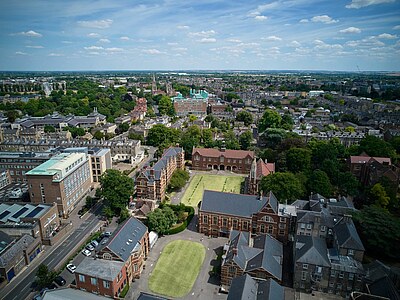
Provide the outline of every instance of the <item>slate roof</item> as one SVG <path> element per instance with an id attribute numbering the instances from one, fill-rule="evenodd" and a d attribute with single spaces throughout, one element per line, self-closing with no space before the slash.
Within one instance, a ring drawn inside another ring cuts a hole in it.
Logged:
<path id="1" fill-rule="evenodd" d="M 83 300 L 107 300 L 111 299 L 103 296 L 97 295 L 76 289 L 70 288 L 57 288 L 59 289 L 49 290 L 45 291 L 43 295 L 42 300 L 78 300 L 76 299 Z"/>
<path id="2" fill-rule="evenodd" d="M 370 284 L 367 287 L 371 294 L 376 296 L 385 297 L 392 300 L 398 300 L 400 299 L 400 295 L 393 283 L 389 278 L 389 277 L 385 276 Z"/>
<path id="3" fill-rule="evenodd" d="M 163 297 L 150 294 L 142 292 L 141 292 L 138 298 L 136 299 L 139 300 L 168 300 L 168 299 Z"/>
<path id="4" fill-rule="evenodd" d="M 35 242 L 35 238 L 29 235 L 24 235 L 22 237 L 3 252 L 1 253 L 0 258 L 0 267 L 6 267 L 9 263 L 11 261 L 18 255 L 19 255 L 23 252 L 22 251 L 27 249 Z"/>
<path id="5" fill-rule="evenodd" d="M 365 249 L 355 227 L 354 223 L 351 218 L 347 220 L 347 222 L 345 218 L 341 220 L 340 220 L 333 228 L 336 234 L 337 240 L 340 248 L 352 249 L 357 250 L 364 251 Z"/>
<path id="6" fill-rule="evenodd" d="M 81 263 L 77 266 L 76 273 L 87 275 L 91 277 L 99 278 L 104 280 L 113 281 L 118 275 L 121 271 L 124 266 L 124 262 L 108 260 L 92 259 L 94 258 L 85 257 Z"/>
<path id="7" fill-rule="evenodd" d="M 137 251 L 141 246 L 140 241 L 147 232 L 147 227 L 141 222 L 135 218 L 132 217 L 127 220 L 116 230 L 113 233 L 109 240 L 99 251 L 107 247 L 110 250 L 116 255 L 124 261 L 127 261 L 131 253 Z"/>
<path id="8" fill-rule="evenodd" d="M 233 150 L 227 149 L 223 151 L 213 148 L 194 148 L 192 152 L 192 156 L 196 153 L 200 154 L 201 156 L 210 157 L 218 157 L 222 156 L 226 158 L 239 159 L 243 159 L 250 155 L 251 159 L 255 158 L 254 157 L 254 151 L 237 150 Z"/>
<path id="9" fill-rule="evenodd" d="M 208 190 L 204 190 L 203 196 L 201 204 L 200 211 L 219 213 L 249 218 L 255 213 L 259 212 L 268 202 L 276 213 L 278 212 L 278 201 L 272 192 L 268 193 L 268 197 L 260 197 L 256 195 L 247 195 L 213 191 Z"/>
<path id="10" fill-rule="evenodd" d="M 297 236 L 296 246 L 295 263 L 302 263 L 316 265 L 321 266 L 330 267 L 330 262 L 327 253 L 327 248 L 325 239 L 317 237 L 302 235 Z"/>
<path id="11" fill-rule="evenodd" d="M 284 288 L 275 281 L 271 279 L 266 280 L 258 282 L 249 275 L 245 273 L 245 275 L 240 276 L 233 279 L 229 292 L 227 300 L 277 300 L 284 299 Z"/>

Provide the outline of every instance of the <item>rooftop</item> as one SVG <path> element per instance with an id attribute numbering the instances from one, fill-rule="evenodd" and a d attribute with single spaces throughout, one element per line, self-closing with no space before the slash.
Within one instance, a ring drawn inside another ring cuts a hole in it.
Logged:
<path id="1" fill-rule="evenodd" d="M 121 271 L 124 266 L 123 262 L 108 260 L 92 259 L 94 258 L 85 257 L 81 263 L 77 266 L 76 273 L 83 274 L 93 277 L 104 279 L 110 281 L 114 281 L 115 279 Z"/>

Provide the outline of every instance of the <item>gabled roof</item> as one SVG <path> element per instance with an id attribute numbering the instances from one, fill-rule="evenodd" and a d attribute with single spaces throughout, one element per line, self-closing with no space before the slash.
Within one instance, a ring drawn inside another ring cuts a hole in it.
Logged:
<path id="1" fill-rule="evenodd" d="M 275 163 L 266 163 L 261 159 L 259 159 L 256 163 L 256 177 L 257 179 L 261 179 L 263 176 L 267 176 L 270 174 L 275 172 Z"/>
<path id="2" fill-rule="evenodd" d="M 327 248 L 325 239 L 317 237 L 301 235 L 297 235 L 296 248 L 295 263 L 302 263 L 315 265 L 329 267 L 331 266 L 329 259 L 327 255 Z"/>
<path id="3" fill-rule="evenodd" d="M 107 248 L 124 261 L 128 260 L 132 252 L 137 251 L 143 245 L 140 245 L 140 241 L 147 232 L 147 227 L 141 222 L 137 218 L 131 217 L 122 224 L 112 235 L 109 240 L 100 250 Z"/>
<path id="4" fill-rule="evenodd" d="M 201 156 L 210 157 L 218 157 L 222 156 L 226 158 L 240 159 L 244 159 L 248 156 L 250 156 L 252 160 L 254 157 L 254 151 L 237 150 L 233 150 L 227 149 L 222 151 L 218 149 L 212 148 L 194 148 L 192 152 L 192 156 L 196 153 L 200 154 Z"/>
<path id="5" fill-rule="evenodd" d="M 227 300 L 276 300 L 284 299 L 284 288 L 275 281 L 271 279 L 266 279 L 268 280 L 257 282 L 250 275 L 247 274 L 240 276 L 233 279 L 230 288 Z"/>
<path id="6" fill-rule="evenodd" d="M 108 260 L 92 259 L 94 258 L 85 257 L 81 263 L 77 266 L 76 273 L 82 274 L 97 278 L 103 279 L 109 281 L 114 281 L 124 266 L 123 262 Z"/>
<path id="7" fill-rule="evenodd" d="M 336 234 L 337 239 L 340 248 L 352 249 L 357 250 L 364 251 L 365 249 L 359 236 L 355 226 L 351 218 L 345 217 L 334 226 L 334 230 Z"/>
<path id="8" fill-rule="evenodd" d="M 362 164 L 371 163 L 374 161 L 376 161 L 380 163 L 380 164 L 387 163 L 390 165 L 391 165 L 391 158 L 385 157 L 371 157 L 367 155 L 363 155 L 365 156 L 350 156 L 350 162 L 353 164 L 359 164 L 364 163 Z"/>
<path id="9" fill-rule="evenodd" d="M 201 204 L 200 211 L 220 213 L 225 214 L 250 218 L 253 214 L 258 212 L 268 203 L 269 199 L 266 197 L 261 197 L 254 195 L 247 195 L 213 191 L 208 190 L 204 190 L 203 196 Z M 273 197 L 271 203 L 274 207 L 276 198 Z M 276 209 L 277 212 L 277 206 Z"/>

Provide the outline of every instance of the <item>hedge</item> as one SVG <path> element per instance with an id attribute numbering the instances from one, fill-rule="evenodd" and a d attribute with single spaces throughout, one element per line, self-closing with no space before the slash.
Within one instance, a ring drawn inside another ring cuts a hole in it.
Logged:
<path id="1" fill-rule="evenodd" d="M 179 226 L 174 228 L 167 231 L 166 234 L 170 235 L 171 234 L 175 234 L 181 232 L 186 229 L 188 225 L 191 221 L 194 215 L 195 211 L 193 207 L 189 206 L 185 206 L 185 212 L 188 212 L 188 216 L 184 222 Z"/>

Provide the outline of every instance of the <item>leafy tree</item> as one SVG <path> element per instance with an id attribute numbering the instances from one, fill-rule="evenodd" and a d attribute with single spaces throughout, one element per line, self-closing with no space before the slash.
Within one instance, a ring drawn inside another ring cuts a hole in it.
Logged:
<path id="1" fill-rule="evenodd" d="M 128 135 L 128 139 L 136 140 L 140 140 L 143 145 L 144 142 L 144 136 L 142 134 L 134 133 L 129 133 Z"/>
<path id="2" fill-rule="evenodd" d="M 311 166 L 311 152 L 309 149 L 299 148 L 290 148 L 286 153 L 286 163 L 288 170 L 294 173 L 307 171 L 310 170 Z"/>
<path id="3" fill-rule="evenodd" d="M 49 270 L 47 265 L 43 264 L 39 265 L 36 275 L 36 282 L 39 287 L 39 288 L 43 288 L 49 286 L 54 280 L 57 275 L 58 274 L 54 271 L 51 271 Z"/>
<path id="4" fill-rule="evenodd" d="M 355 196 L 358 192 L 359 184 L 358 180 L 355 177 L 351 172 L 339 172 L 338 175 L 338 180 L 337 184 L 339 191 L 340 194 L 345 195 Z"/>
<path id="5" fill-rule="evenodd" d="M 361 152 L 365 151 L 368 155 L 378 157 L 388 157 L 395 158 L 396 154 L 392 146 L 387 142 L 377 137 L 368 135 L 360 141 L 360 143 L 359 148 Z"/>
<path id="6" fill-rule="evenodd" d="M 385 256 L 391 258 L 400 259 L 400 219 L 392 215 L 386 210 L 382 208 L 374 206 L 366 206 L 360 211 L 354 214 L 354 220 L 359 233 L 364 245 L 369 253 L 373 253 L 379 257 Z"/>
<path id="7" fill-rule="evenodd" d="M 129 125 L 130 127 L 129 123 L 123 123 L 119 124 L 118 128 L 120 132 L 121 133 L 125 132 L 129 130 Z"/>
<path id="8" fill-rule="evenodd" d="M 268 128 L 280 128 L 281 124 L 282 118 L 279 113 L 273 110 L 270 109 L 266 109 L 262 117 L 259 121 L 258 128 L 259 128 L 259 132 L 263 132 L 264 131 Z"/>
<path id="9" fill-rule="evenodd" d="M 310 177 L 308 182 L 308 186 L 309 192 L 318 193 L 326 197 L 328 197 L 332 195 L 333 189 L 328 176 L 324 171 L 320 170 L 316 169 L 318 170 L 314 170 Z"/>
<path id="10" fill-rule="evenodd" d="M 182 135 L 180 143 L 188 157 L 191 157 L 191 154 L 193 147 L 197 147 L 199 146 L 201 142 L 202 134 L 200 127 L 196 125 L 194 125 L 187 128 L 187 129 Z"/>
<path id="11" fill-rule="evenodd" d="M 226 93 L 225 100 L 228 102 L 233 102 L 231 101 L 235 99 L 237 100 L 241 98 L 236 94 L 234 93 L 228 93 L 227 95 Z"/>
<path id="12" fill-rule="evenodd" d="M 224 133 L 224 137 L 225 145 L 227 149 L 238 150 L 240 149 L 240 146 L 239 142 L 234 133 L 232 130 L 230 130 Z"/>
<path id="13" fill-rule="evenodd" d="M 384 187 L 379 183 L 376 183 L 372 188 L 370 192 L 374 200 L 375 198 L 375 204 L 380 207 L 386 209 L 390 201 L 390 197 L 388 197 Z"/>
<path id="14" fill-rule="evenodd" d="M 134 184 L 133 180 L 129 177 L 123 174 L 117 170 L 109 169 L 102 175 L 100 179 L 101 187 L 101 192 L 104 199 L 104 204 L 108 207 L 113 211 L 114 215 L 119 215 L 123 209 L 127 206 L 130 198 L 133 194 L 134 190 Z"/>
<path id="15" fill-rule="evenodd" d="M 176 223 L 177 219 L 173 210 L 169 207 L 166 206 L 162 208 L 163 209 L 158 208 L 151 212 L 147 215 L 147 222 L 148 226 L 151 231 L 155 231 L 160 234 L 165 234 L 174 223 Z"/>
<path id="16" fill-rule="evenodd" d="M 197 116 L 191 114 L 191 115 L 188 116 L 189 122 L 193 123 L 194 121 L 198 119 Z"/>
<path id="17" fill-rule="evenodd" d="M 244 150 L 248 150 L 250 147 L 253 140 L 253 136 L 251 132 L 249 131 L 244 131 L 239 137 L 239 139 L 240 149 Z"/>
<path id="18" fill-rule="evenodd" d="M 260 189 L 265 193 L 272 191 L 280 202 L 283 203 L 287 200 L 290 203 L 299 198 L 303 196 L 305 192 L 304 186 L 300 180 L 293 173 L 287 172 L 277 172 L 261 178 Z"/>
<path id="19" fill-rule="evenodd" d="M 253 123 L 253 115 L 249 112 L 245 110 L 241 110 L 236 116 L 236 120 L 242 122 L 247 126 Z"/>
<path id="20" fill-rule="evenodd" d="M 213 133 L 212 129 L 203 129 L 202 134 L 202 142 L 203 146 L 207 148 L 211 148 L 215 146 L 214 145 Z"/>
<path id="21" fill-rule="evenodd" d="M 104 138 L 105 136 L 103 132 L 98 130 L 98 131 L 95 132 L 93 136 L 95 139 L 100 140 Z"/>
<path id="22" fill-rule="evenodd" d="M 160 100 L 159 99 L 158 107 L 160 114 L 164 115 L 173 116 L 175 115 L 175 112 L 173 104 L 170 97 L 166 96 L 162 96 Z"/>
<path id="23" fill-rule="evenodd" d="M 178 169 L 173 173 L 170 180 L 169 187 L 172 190 L 178 190 L 185 186 L 186 183 L 189 179 L 189 174 L 186 170 L 182 170 Z"/>
<path id="24" fill-rule="evenodd" d="M 56 130 L 53 126 L 49 125 L 45 125 L 44 128 L 44 132 L 47 133 L 54 133 Z"/>
<path id="25" fill-rule="evenodd" d="M 147 144 L 153 146 L 167 145 L 171 145 L 179 142 L 180 140 L 180 132 L 176 129 L 169 128 L 162 124 L 157 124 L 150 129 L 148 133 L 147 140 Z"/>
<path id="26" fill-rule="evenodd" d="M 6 115 L 8 120 L 8 122 L 13 123 L 14 123 L 17 118 L 19 117 L 19 113 L 18 112 L 14 110 L 9 110 L 11 111 L 7 111 Z"/>
<path id="27" fill-rule="evenodd" d="M 282 116 L 281 126 L 283 129 L 290 130 L 293 128 L 294 122 L 290 114 L 286 113 Z"/>

